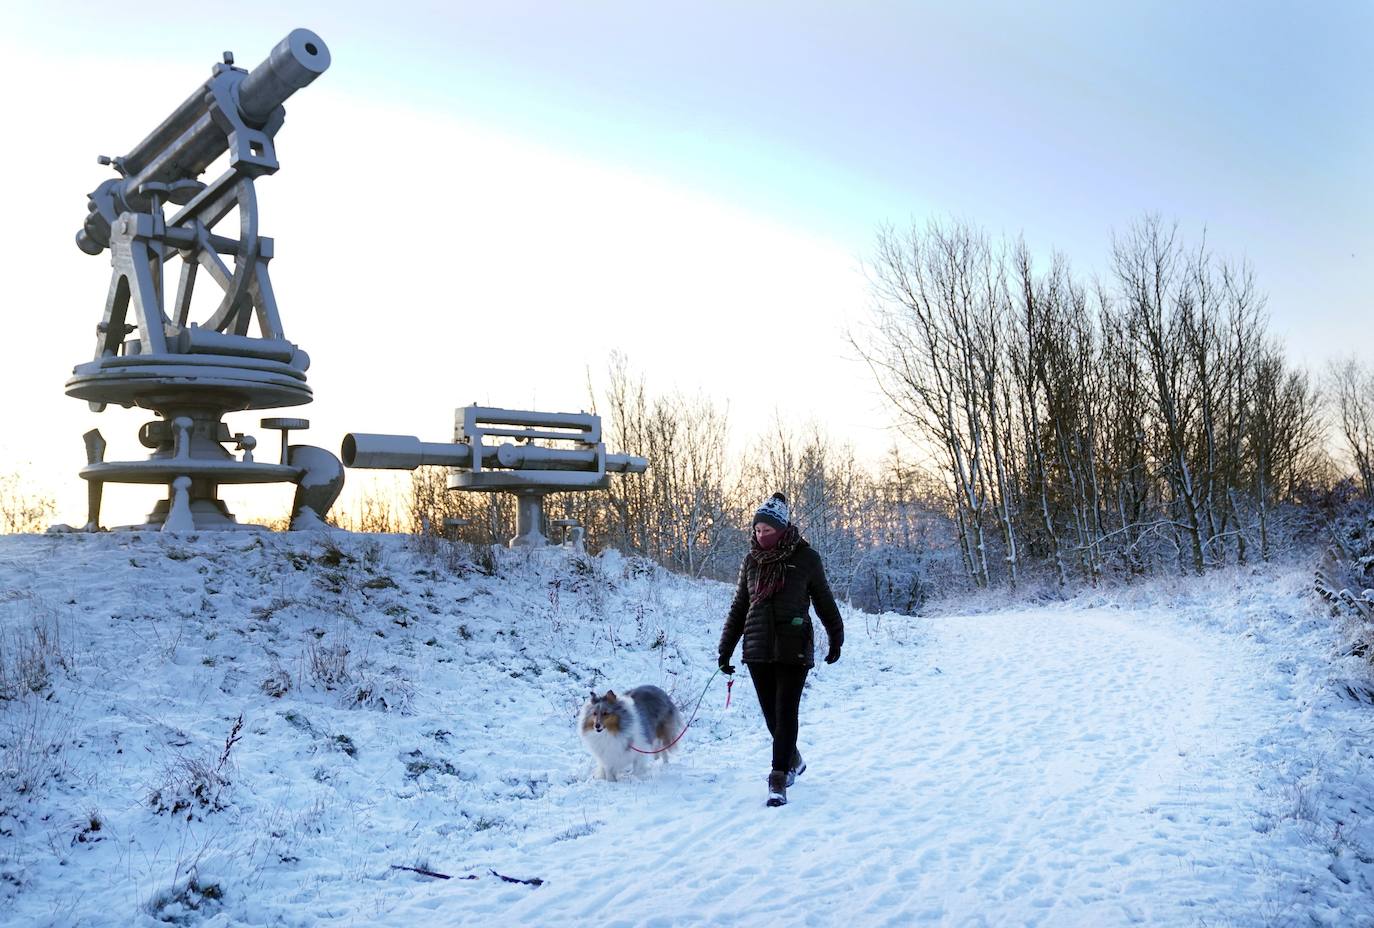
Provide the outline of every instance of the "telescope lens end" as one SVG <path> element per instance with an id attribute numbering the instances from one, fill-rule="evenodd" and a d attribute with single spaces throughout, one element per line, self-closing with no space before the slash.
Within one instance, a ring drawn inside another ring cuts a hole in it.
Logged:
<path id="1" fill-rule="evenodd" d="M 302 66 L 317 75 L 324 72 L 332 62 L 328 48 L 320 37 L 311 30 L 299 28 L 292 31 L 287 38 L 287 42 L 293 54 L 294 59 Z"/>

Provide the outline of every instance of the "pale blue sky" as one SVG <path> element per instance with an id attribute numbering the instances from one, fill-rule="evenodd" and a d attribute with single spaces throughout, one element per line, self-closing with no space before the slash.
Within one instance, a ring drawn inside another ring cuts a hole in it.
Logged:
<path id="1" fill-rule="evenodd" d="M 231 16 L 171 17 L 161 4 L 10 4 L 21 42 L 37 51 L 201 60 L 208 45 L 235 48 L 250 67 L 269 37 L 300 23 L 316 30 L 330 44 L 336 63 L 327 80 L 340 93 L 430 110 L 704 192 L 799 226 L 863 255 L 879 222 L 935 213 L 958 216 L 1010 234 L 1023 231 L 1036 249 L 1059 248 L 1085 268 L 1101 264 L 1111 234 L 1148 210 L 1181 220 L 1189 233 L 1207 225 L 1217 249 L 1254 261 L 1279 323 L 1292 314 L 1332 322 L 1368 308 L 1362 258 L 1371 254 L 1369 165 L 1374 161 L 1374 106 L 1368 62 L 1374 59 L 1374 7 L 1367 3 L 965 3 L 700 3 L 676 6 L 633 2 L 357 3 L 235 4 Z M 1317 352 L 1303 326 L 1295 349 Z"/>
<path id="2" fill-rule="evenodd" d="M 5 176 L 28 178 L 1 244 L 10 281 L 26 261 L 30 301 L 58 300 L 64 327 L 45 330 L 34 358 L 55 371 L 39 392 L 56 412 L 5 415 L 27 428 L 81 414 L 59 383 L 88 350 L 88 332 L 98 318 L 109 268 L 71 246 L 86 192 L 104 177 L 93 155 L 126 151 L 202 79 L 222 48 L 250 68 L 293 26 L 314 28 L 332 49 L 332 69 L 291 101 L 278 146 L 283 171 L 264 182 L 264 229 L 279 240 L 273 271 L 289 333 L 316 357 L 314 418 L 342 429 L 384 430 L 386 415 L 363 417 L 347 376 L 328 367 L 348 349 L 319 330 L 349 316 L 319 275 L 348 276 L 347 294 L 402 319 L 435 345 L 474 358 L 510 340 L 499 327 L 481 328 L 472 312 L 521 317 L 559 346 L 560 380 L 520 381 L 506 368 L 480 368 L 394 430 L 446 436 L 451 406 L 471 401 L 570 408 L 583 404 L 585 369 L 602 370 L 607 348 L 624 347 L 654 383 L 728 400 L 742 433 L 767 414 L 747 370 L 778 329 L 789 365 L 823 387 L 776 406 L 791 419 L 812 415 L 866 452 L 889 441 L 866 375 L 839 344 L 843 323 L 861 316 L 866 296 L 857 271 L 880 224 L 951 215 L 1065 254 L 1085 273 L 1105 268 L 1112 235 L 1150 211 L 1178 221 L 1192 240 L 1204 229 L 1219 254 L 1252 261 L 1275 324 L 1293 356 L 1316 366 L 1338 352 L 1374 358 L 1370 345 L 1374 115 L 1368 62 L 1374 59 L 1374 7 L 1366 3 L 1016 4 L 503 2 L 417 3 L 237 3 L 178 14 L 162 3 L 0 3 L 0 76 L 9 86 L 0 117 L 33 131 L 0 154 Z M 699 340 L 654 335 L 654 324 L 688 321 Z M 72 435 L 54 469 L 79 467 L 79 428 Z M 329 291 L 330 323 L 307 297 Z M 137 427 L 99 421 L 107 436 Z M 524 265 L 500 266 L 517 250 Z"/>

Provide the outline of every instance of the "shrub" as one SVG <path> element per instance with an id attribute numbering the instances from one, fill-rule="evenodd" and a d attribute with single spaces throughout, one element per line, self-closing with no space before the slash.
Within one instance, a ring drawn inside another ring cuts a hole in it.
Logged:
<path id="1" fill-rule="evenodd" d="M 1347 647 L 1349 653 L 1374 661 L 1374 537 L 1374 505 L 1363 502 L 1353 502 L 1340 507 L 1330 524 L 1332 543 L 1316 572 L 1314 585 L 1318 594 L 1327 601 L 1333 613 L 1348 617 L 1351 622 Z"/>

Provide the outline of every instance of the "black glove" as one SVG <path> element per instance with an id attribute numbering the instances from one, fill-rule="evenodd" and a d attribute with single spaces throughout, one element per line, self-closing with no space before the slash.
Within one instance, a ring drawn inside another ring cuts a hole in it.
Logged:
<path id="1" fill-rule="evenodd" d="M 832 644 L 829 649 L 825 659 L 826 664 L 833 664 L 839 660 L 841 652 L 841 646 L 838 644 Z"/>
<path id="2" fill-rule="evenodd" d="M 718 665 L 719 670 L 722 674 L 729 675 L 734 675 L 737 669 L 724 658 L 720 658 Z"/>

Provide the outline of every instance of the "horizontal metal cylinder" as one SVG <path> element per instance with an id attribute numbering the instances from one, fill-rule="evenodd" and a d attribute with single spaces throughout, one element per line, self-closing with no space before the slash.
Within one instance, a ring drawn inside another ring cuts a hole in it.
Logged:
<path id="1" fill-rule="evenodd" d="M 413 436 L 367 433 L 347 433 L 343 439 L 340 456 L 346 466 L 355 468 L 412 470 L 418 467 L 430 465 L 469 468 L 473 466 L 473 446 L 465 443 L 424 442 Z M 481 445 L 481 468 L 488 469 L 539 471 L 573 471 L 592 473 L 597 472 L 597 452 L 592 449 L 563 449 L 507 443 L 493 446 Z M 605 458 L 605 472 L 610 473 L 643 473 L 649 466 L 646 458 L 623 454 L 607 454 Z"/>
<path id="2" fill-rule="evenodd" d="M 461 467 L 471 467 L 472 447 L 468 445 L 443 442 L 422 442 L 415 436 L 361 433 L 347 433 L 343 439 L 340 457 L 346 466 L 360 468 L 413 470 L 417 467 L 431 465 Z"/>
<path id="3" fill-rule="evenodd" d="M 122 162 L 127 176 L 134 176 L 142 172 L 152 160 L 167 149 L 208 111 L 206 88 L 202 84 L 156 128 L 122 158 Z"/>
<path id="4" fill-rule="evenodd" d="M 633 473 L 637 474 L 646 472 L 649 466 L 649 461 L 644 457 L 622 454 L 607 454 L 606 471 L 612 473 Z"/>
<path id="5" fill-rule="evenodd" d="M 260 338 L 223 333 L 193 325 L 180 332 L 176 340 L 176 351 L 186 354 L 204 354 L 264 358 L 289 363 L 296 357 L 297 350 L 295 345 L 283 339 Z"/>
<path id="6" fill-rule="evenodd" d="M 513 469 L 593 471 L 597 469 L 597 452 L 590 449 L 559 449 L 528 445 L 505 444 L 497 446 L 497 459 L 500 466 Z M 621 454 L 606 454 L 605 459 L 606 472 L 625 473 L 642 473 L 648 468 L 648 462 L 644 458 Z"/>
<path id="7" fill-rule="evenodd" d="M 264 61 L 251 71 L 239 86 L 239 111 L 249 122 L 262 123 L 296 91 L 308 85 L 329 67 L 331 58 L 328 48 L 318 35 L 307 29 L 296 28 L 275 46 Z"/>

